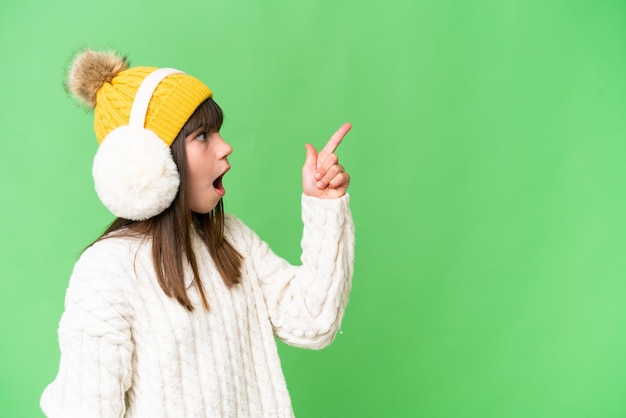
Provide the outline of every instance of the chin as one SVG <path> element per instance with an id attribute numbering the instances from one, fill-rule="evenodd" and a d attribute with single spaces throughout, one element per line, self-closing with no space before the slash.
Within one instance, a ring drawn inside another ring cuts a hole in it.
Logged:
<path id="1" fill-rule="evenodd" d="M 191 206 L 191 211 L 200 214 L 207 214 L 214 210 L 217 205 L 218 201 L 211 205 L 209 204 L 201 205 L 197 205 Z"/>

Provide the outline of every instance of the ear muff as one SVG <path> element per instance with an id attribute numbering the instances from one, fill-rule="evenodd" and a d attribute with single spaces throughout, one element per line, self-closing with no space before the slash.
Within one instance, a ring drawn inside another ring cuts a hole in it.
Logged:
<path id="1" fill-rule="evenodd" d="M 157 134 L 144 126 L 150 100 L 159 83 L 169 75 L 183 72 L 169 68 L 161 68 L 150 73 L 142 82 L 134 98 L 128 125 L 118 127 L 110 132 L 104 139 L 95 156 L 92 172 L 96 191 L 103 204 L 117 217 L 132 220 L 144 220 L 157 215 L 170 206 L 178 191 L 180 178 L 169 147 Z"/>

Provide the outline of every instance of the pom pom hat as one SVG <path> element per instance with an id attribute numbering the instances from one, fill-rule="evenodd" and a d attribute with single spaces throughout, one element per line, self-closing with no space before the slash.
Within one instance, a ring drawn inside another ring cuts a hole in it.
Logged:
<path id="1" fill-rule="evenodd" d="M 157 215 L 167 208 L 175 198 L 179 185 L 179 175 L 169 147 L 191 115 L 201 103 L 212 96 L 211 90 L 197 79 L 174 69 L 145 67 L 128 68 L 127 59 L 114 53 L 84 50 L 75 57 L 70 67 L 67 82 L 68 90 L 84 104 L 94 110 L 94 129 L 100 146 L 94 159 L 93 174 L 97 193 L 104 205 L 116 216 L 132 220 L 144 220 Z"/>

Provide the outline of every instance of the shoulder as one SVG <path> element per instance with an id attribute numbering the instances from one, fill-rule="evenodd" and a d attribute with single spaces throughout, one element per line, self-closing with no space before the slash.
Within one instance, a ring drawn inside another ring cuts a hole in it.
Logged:
<path id="1" fill-rule="evenodd" d="M 224 225 L 225 231 L 236 231 L 247 228 L 247 227 L 241 219 L 236 216 L 232 214 L 228 213 L 224 214 Z"/>
<path id="2" fill-rule="evenodd" d="M 241 219 L 234 215 L 230 214 L 225 214 L 224 223 L 224 235 L 227 241 L 240 250 L 247 249 L 255 242 L 259 239 L 255 232 L 242 221 Z"/>
<path id="3" fill-rule="evenodd" d="M 136 281 L 129 279 L 135 276 L 134 260 L 138 242 L 120 238 L 108 238 L 97 242 L 84 251 L 74 266 L 65 295 L 65 310 L 60 327 L 64 329 L 65 336 L 71 331 L 79 331 L 86 330 L 92 335 L 98 335 L 109 332 L 113 329 L 117 330 L 126 329 L 128 318 L 133 317 L 133 303 L 138 300 Z"/>
<path id="4" fill-rule="evenodd" d="M 65 326 L 71 328 L 80 328 L 88 325 L 92 319 L 111 317 L 120 312 L 125 313 L 128 305 L 129 295 L 132 291 L 132 281 L 128 279 L 133 274 L 135 254 L 138 242 L 120 238 L 106 238 L 95 243 L 85 250 L 75 264 L 70 277 L 65 297 Z M 90 315 L 84 315 L 87 311 Z"/>
<path id="5" fill-rule="evenodd" d="M 230 214 L 224 214 L 224 232 L 226 237 L 237 238 L 242 238 L 248 234 L 251 230 L 241 219 L 234 215 Z"/>
<path id="6" fill-rule="evenodd" d="M 70 284 L 79 282 L 97 284 L 99 286 L 116 286 L 122 283 L 115 279 L 121 278 L 124 279 L 130 274 L 134 274 L 135 266 L 138 259 L 145 253 L 150 254 L 149 245 L 145 245 L 145 241 L 132 238 L 113 237 L 103 239 L 95 243 L 86 249 L 75 264 L 70 281 Z"/>
<path id="7" fill-rule="evenodd" d="M 123 237 L 111 237 L 99 240 L 83 251 L 79 259 L 78 263 L 83 264 L 100 264 L 107 265 L 124 264 L 124 261 L 133 257 L 141 248 L 145 246 L 145 241 L 140 239 Z"/>

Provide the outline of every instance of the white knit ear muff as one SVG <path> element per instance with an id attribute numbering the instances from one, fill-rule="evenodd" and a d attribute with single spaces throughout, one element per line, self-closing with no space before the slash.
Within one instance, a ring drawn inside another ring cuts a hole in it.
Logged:
<path id="1" fill-rule="evenodd" d="M 162 68 L 152 72 L 142 82 L 134 99 L 128 125 L 118 127 L 110 132 L 104 139 L 95 156 L 92 172 L 98 196 L 105 206 L 117 217 L 137 221 L 147 219 L 157 215 L 170 206 L 178 191 L 180 181 L 179 174 L 168 145 L 154 132 L 144 127 L 148 106 L 154 92 L 161 81 L 169 75 L 183 72 L 169 68 Z"/>

